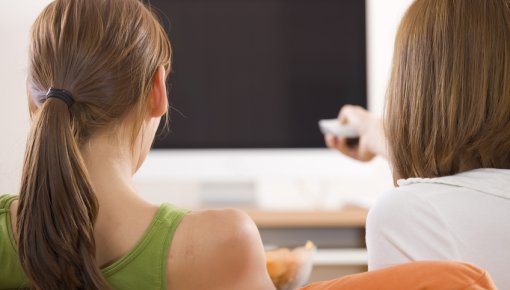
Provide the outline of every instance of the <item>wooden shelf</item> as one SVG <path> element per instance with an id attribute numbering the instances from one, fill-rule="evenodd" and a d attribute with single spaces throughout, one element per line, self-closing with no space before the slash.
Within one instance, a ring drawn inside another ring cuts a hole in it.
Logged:
<path id="1" fill-rule="evenodd" d="M 323 227 L 364 227 L 365 225 L 368 210 L 364 208 L 352 207 L 347 207 L 334 211 L 330 210 L 326 211 L 280 211 L 272 210 L 250 209 L 243 209 L 255 222 L 259 228 L 282 228 Z"/>

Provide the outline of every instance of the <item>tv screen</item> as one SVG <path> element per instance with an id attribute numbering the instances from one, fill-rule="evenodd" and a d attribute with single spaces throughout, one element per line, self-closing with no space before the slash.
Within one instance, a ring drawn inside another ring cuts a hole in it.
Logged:
<path id="1" fill-rule="evenodd" d="M 159 135 L 154 148 L 312 148 L 325 146 L 317 124 L 319 119 L 335 117 L 343 104 L 354 104 L 367 107 L 365 0 L 149 0 L 149 4 L 157 11 L 169 35 L 173 49 L 173 70 L 168 81 L 170 110 L 169 131 Z"/>

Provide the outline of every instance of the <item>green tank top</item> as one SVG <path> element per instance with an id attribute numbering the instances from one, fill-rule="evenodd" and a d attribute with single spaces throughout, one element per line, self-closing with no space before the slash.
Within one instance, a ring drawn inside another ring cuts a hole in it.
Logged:
<path id="1" fill-rule="evenodd" d="M 116 262 L 102 269 L 103 275 L 113 288 L 125 290 L 134 289 L 167 289 L 166 282 L 166 273 L 169 248 L 176 229 L 188 210 L 179 209 L 169 204 L 162 204 L 158 210 L 150 225 L 145 232 L 142 238 L 132 250 Z M 14 195 L 2 195 L 0 199 L 0 289 L 13 289 L 28 288 L 28 281 L 22 270 L 18 259 L 16 242 L 13 234 L 10 213 L 10 204 L 18 197 Z"/>

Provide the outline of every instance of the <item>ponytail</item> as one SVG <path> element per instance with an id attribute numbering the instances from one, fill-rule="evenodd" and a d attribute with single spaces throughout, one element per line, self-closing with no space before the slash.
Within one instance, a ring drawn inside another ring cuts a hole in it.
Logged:
<path id="1" fill-rule="evenodd" d="M 110 289 L 95 260 L 96 250 L 94 235 L 94 226 L 99 210 L 99 205 L 79 149 L 99 132 L 110 132 L 112 136 L 119 137 L 121 133 L 111 128 L 133 129 L 132 140 L 136 139 L 146 117 L 145 111 L 153 83 L 154 73 L 161 64 L 169 71 L 171 56 L 171 46 L 163 28 L 148 8 L 139 0 L 53 0 L 38 16 L 32 27 L 29 55 L 27 87 L 33 106 L 33 123 L 26 149 L 18 209 L 17 231 L 20 263 L 33 288 L 46 290 L 61 289 Z M 72 102 L 62 89 L 72 92 L 76 103 L 69 108 Z M 45 93 L 51 86 L 59 89 Z M 124 122 L 129 117 L 133 122 Z"/>
<path id="2" fill-rule="evenodd" d="M 95 256 L 96 250 L 93 231 L 98 212 L 99 206 L 86 171 L 75 136 L 68 106 L 63 101 L 50 97 L 39 108 L 34 118 L 25 154 L 19 202 L 17 223 L 19 256 L 22 268 L 35 289 L 105 289 L 109 288 L 96 263 Z"/>

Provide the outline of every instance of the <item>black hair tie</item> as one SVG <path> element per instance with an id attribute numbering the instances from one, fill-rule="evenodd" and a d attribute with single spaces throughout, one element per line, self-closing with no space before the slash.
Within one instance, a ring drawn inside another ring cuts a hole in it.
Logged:
<path id="1" fill-rule="evenodd" d="M 56 98 L 61 100 L 66 103 L 69 108 L 73 105 L 75 101 L 71 94 L 67 91 L 63 89 L 59 89 L 51 87 L 48 91 L 46 95 L 46 98 Z"/>

